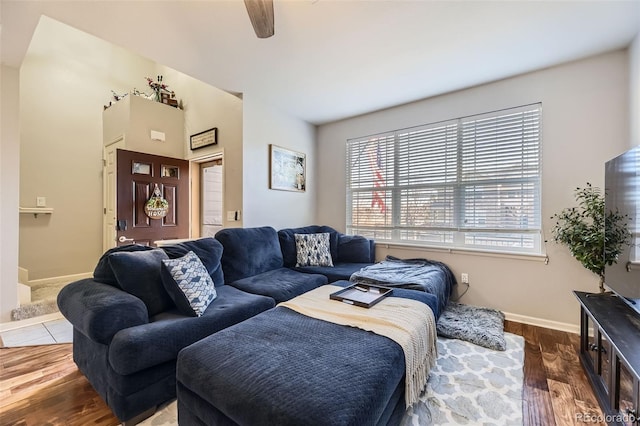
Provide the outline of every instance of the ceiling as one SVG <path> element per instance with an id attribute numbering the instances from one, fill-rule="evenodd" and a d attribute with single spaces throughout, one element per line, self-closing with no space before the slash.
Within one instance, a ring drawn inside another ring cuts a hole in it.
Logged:
<path id="1" fill-rule="evenodd" d="M 43 14 L 224 90 L 258 98 L 292 115 L 314 124 L 321 124 L 469 87 L 628 46 L 640 29 L 640 1 L 425 1 L 385 0 L 274 0 L 275 36 L 259 40 L 255 35 L 242 0 L 160 1 L 46 1 L 1 0 L 0 19 L 2 36 L 0 55 L 3 64 L 19 68 L 39 18 Z"/>

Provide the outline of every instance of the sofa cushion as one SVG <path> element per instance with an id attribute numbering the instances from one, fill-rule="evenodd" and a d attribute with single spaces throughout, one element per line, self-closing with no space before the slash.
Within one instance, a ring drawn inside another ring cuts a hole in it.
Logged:
<path id="1" fill-rule="evenodd" d="M 324 275 L 309 274 L 298 272 L 288 268 L 281 268 L 244 278 L 231 283 L 232 286 L 249 293 L 257 294 L 271 297 L 278 303 L 287 300 L 323 285 L 327 284 L 327 279 Z"/>
<path id="2" fill-rule="evenodd" d="M 229 228 L 218 231 L 215 237 L 222 245 L 224 249 L 221 262 L 226 283 L 230 283 L 238 280 L 283 267 L 283 262 L 277 233 L 273 227 L 260 227 L 256 228 Z"/>
<path id="3" fill-rule="evenodd" d="M 215 285 L 219 286 L 224 284 L 224 277 L 221 264 L 221 259 L 223 251 L 223 247 L 219 241 L 211 237 L 207 237 L 194 240 L 187 241 L 162 247 L 167 254 L 169 258 L 173 259 L 182 257 L 190 251 L 194 252 L 203 263 L 210 275 Z"/>
<path id="4" fill-rule="evenodd" d="M 116 287 L 121 288 L 116 278 L 112 268 L 109 262 L 109 257 L 112 253 L 121 252 L 128 252 L 152 250 L 152 247 L 138 244 L 130 244 L 122 246 L 114 247 L 106 251 L 100 258 L 94 270 L 93 276 L 95 281 L 105 283 Z"/>
<path id="5" fill-rule="evenodd" d="M 357 263 L 366 263 L 371 262 L 371 257 L 370 240 L 362 236 L 342 234 L 338 236 L 338 262 Z"/>
<path id="6" fill-rule="evenodd" d="M 109 361 L 112 367 L 118 374 L 129 375 L 176 359 L 179 351 L 185 347 L 229 326 L 236 324 L 274 307 L 275 303 L 272 298 L 247 293 L 227 285 L 216 288 L 217 297 L 209 306 L 201 317 L 190 317 L 182 315 L 175 309 L 161 313 L 151 318 L 151 322 L 137 327 L 133 327 L 122 330 L 115 335 L 109 347 Z"/>
<path id="7" fill-rule="evenodd" d="M 164 287 L 180 312 L 186 315 L 193 316 L 201 316 L 209 305 L 216 298 L 216 290 L 212 279 L 207 270 L 200 259 L 193 251 L 189 251 L 185 256 L 177 259 L 168 259 L 162 260 L 161 276 Z"/>
<path id="8" fill-rule="evenodd" d="M 340 262 L 336 263 L 335 262 L 333 267 L 314 266 L 296 267 L 292 268 L 293 270 L 310 274 L 320 274 L 326 276 L 329 283 L 340 280 L 349 280 L 352 274 L 371 264 L 372 263 L 345 263 Z"/>
<path id="9" fill-rule="evenodd" d="M 123 252 L 116 252 L 109 255 L 109 261 L 119 285 L 125 291 L 141 299 L 147 307 L 149 317 L 174 306 L 173 302 L 164 288 L 161 278 L 161 270 L 162 260 L 168 258 L 165 252 L 159 248 L 147 251 Z"/>
<path id="10" fill-rule="evenodd" d="M 330 237 L 330 250 L 333 262 L 335 263 L 338 258 L 337 245 L 338 247 L 338 232 L 334 229 L 328 226 L 311 225 L 304 227 L 283 229 L 278 231 L 278 236 L 283 259 L 283 265 L 286 267 L 295 267 L 297 260 L 297 255 L 295 238 L 295 234 L 329 233 Z"/>
<path id="11" fill-rule="evenodd" d="M 297 260 L 296 267 L 307 266 L 319 266 L 332 267 L 333 265 L 329 243 L 329 233 L 316 233 L 312 234 L 295 234 Z"/>

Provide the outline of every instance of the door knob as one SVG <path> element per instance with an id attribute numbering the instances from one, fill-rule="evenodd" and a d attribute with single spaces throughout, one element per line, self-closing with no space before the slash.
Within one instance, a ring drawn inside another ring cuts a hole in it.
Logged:
<path id="1" fill-rule="evenodd" d="M 120 236 L 118 239 L 119 242 L 121 243 L 130 242 L 134 242 L 134 239 L 127 238 L 124 236 Z"/>

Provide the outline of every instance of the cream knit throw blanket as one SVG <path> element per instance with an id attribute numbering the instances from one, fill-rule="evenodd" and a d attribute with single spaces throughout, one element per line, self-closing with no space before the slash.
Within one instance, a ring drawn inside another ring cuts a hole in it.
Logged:
<path id="1" fill-rule="evenodd" d="M 330 299 L 330 294 L 343 288 L 336 286 L 326 285 L 277 305 L 283 306 L 310 317 L 334 323 L 358 328 L 390 338 L 400 345 L 404 352 L 406 364 L 405 389 L 405 401 L 407 408 L 418 400 L 426 385 L 430 369 L 434 366 L 437 356 L 436 335 L 436 325 L 434 315 L 429 306 L 421 302 L 403 298 L 387 297 L 369 309 L 351 305 Z"/>

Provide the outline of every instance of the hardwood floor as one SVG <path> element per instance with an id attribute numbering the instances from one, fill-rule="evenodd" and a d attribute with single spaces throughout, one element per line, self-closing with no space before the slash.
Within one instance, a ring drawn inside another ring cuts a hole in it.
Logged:
<path id="1" fill-rule="evenodd" d="M 513 322 L 505 321 L 505 331 L 520 335 L 525 338 L 524 385 L 523 392 L 523 414 L 525 426 L 558 426 L 582 424 L 607 425 L 590 420 L 604 417 L 582 367 L 579 358 L 579 335 Z M 591 421 L 581 421 L 587 419 Z"/>
<path id="2" fill-rule="evenodd" d="M 0 425 L 40 426 L 45 425 L 118 425 L 118 421 L 72 362 L 72 344 L 0 349 Z M 587 423 L 592 425 L 605 424 L 581 421 L 588 416 L 603 416 L 578 359 L 579 341 L 577 335 L 506 321 L 504 330 L 525 337 L 525 350 L 523 402 L 524 426 L 560 426 Z"/>

